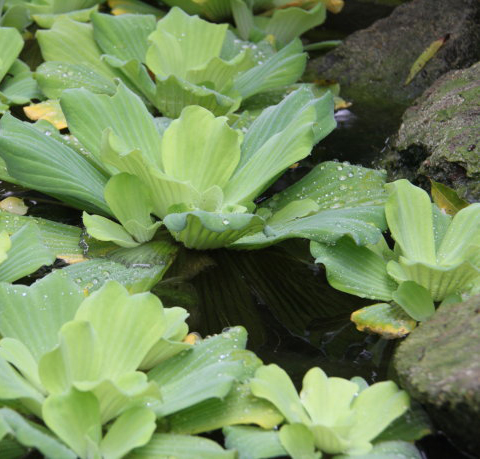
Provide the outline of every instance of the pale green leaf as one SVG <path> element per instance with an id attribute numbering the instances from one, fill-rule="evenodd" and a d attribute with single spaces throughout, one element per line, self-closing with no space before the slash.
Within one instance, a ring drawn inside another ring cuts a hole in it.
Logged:
<path id="1" fill-rule="evenodd" d="M 0 81 L 3 79 L 18 56 L 24 45 L 24 42 L 20 33 L 15 28 L 5 27 L 0 27 Z"/>
<path id="2" fill-rule="evenodd" d="M 345 415 L 350 412 L 350 406 L 359 389 L 358 385 L 346 379 L 333 377 L 328 378 L 324 372 L 319 367 L 314 367 L 307 372 L 304 377 L 300 397 L 301 401 L 311 420 L 311 424 L 318 425 L 332 426 L 341 420 L 345 421 Z"/>
<path id="3" fill-rule="evenodd" d="M 89 235 L 101 241 L 111 241 L 122 247 L 130 248 L 138 246 L 139 242 L 135 241 L 131 235 L 126 230 L 123 226 L 110 220 L 107 218 L 97 215 L 89 215 L 88 213 L 84 212 L 82 217 L 83 223 Z"/>
<path id="4" fill-rule="evenodd" d="M 134 238 L 138 243 L 146 242 L 152 239 L 162 222 L 154 222 L 150 215 L 153 210 L 152 199 L 145 185 L 135 176 L 124 173 L 113 176 L 105 186 L 105 198 L 115 217 L 121 222 L 123 226 Z"/>
<path id="5" fill-rule="evenodd" d="M 313 435 L 305 425 L 301 424 L 286 424 L 280 429 L 279 434 L 280 442 L 292 459 L 318 459 L 322 457 L 321 452 L 315 452 L 315 447 Z"/>
<path id="6" fill-rule="evenodd" d="M 388 301 L 392 299 L 392 294 L 397 288 L 397 284 L 387 273 L 387 261 L 366 247 L 359 246 L 349 237 L 343 237 L 333 245 L 311 242 L 311 251 L 316 263 L 325 264 L 328 280 L 331 286 L 339 290 L 359 296 L 374 299 L 379 299 Z"/>
<path id="7" fill-rule="evenodd" d="M 302 52 L 302 45 L 299 39 L 295 39 L 281 50 L 277 53 L 270 57 L 264 62 L 243 73 L 235 79 L 234 89 L 239 92 L 242 98 L 246 99 L 262 92 L 288 85 L 296 82 L 301 76 L 305 70 L 307 55 Z"/>
<path id="8" fill-rule="evenodd" d="M 439 265 L 447 266 L 456 264 L 464 260 L 468 260 L 474 251 L 480 253 L 480 203 L 474 203 L 460 210 L 454 217 L 449 226 L 437 252 L 437 261 Z"/>
<path id="9" fill-rule="evenodd" d="M 115 16 L 104 14 L 94 13 L 92 16 L 92 22 L 94 30 L 94 37 L 96 42 L 105 54 L 114 56 L 124 61 L 136 60 L 144 63 L 148 46 L 147 37 L 155 30 L 156 22 L 155 17 L 151 15 L 129 14 Z"/>
<path id="10" fill-rule="evenodd" d="M 100 410 L 98 401 L 92 393 L 86 392 L 82 392 L 72 389 L 70 392 L 59 395 L 52 395 L 47 398 L 43 405 L 42 413 L 44 421 L 51 430 L 81 457 L 88 457 L 92 452 L 90 450 L 92 443 L 97 446 L 101 438 Z"/>
<path id="11" fill-rule="evenodd" d="M 152 440 L 145 446 L 135 450 L 126 457 L 129 459 L 169 459 L 173 457 L 184 459 L 235 459 L 235 451 L 225 451 L 220 445 L 209 439 L 200 437 L 165 433 L 153 434 Z"/>
<path id="12" fill-rule="evenodd" d="M 411 281 L 407 281 L 401 283 L 396 291 L 392 293 L 393 300 L 402 307 L 407 314 L 418 321 L 424 321 L 433 315 L 435 311 L 435 307 L 431 296 L 428 290 L 415 282 Z"/>
<path id="13" fill-rule="evenodd" d="M 18 285 L 0 284 L 0 314 L 3 319 L 0 323 L 0 332 L 3 337 L 15 338 L 24 343 L 37 361 L 47 352 L 53 349 L 58 344 L 58 332 L 62 325 L 73 318 L 78 307 L 84 298 L 82 293 L 71 280 L 63 278 L 60 272 L 51 274 L 36 282 L 29 287 Z"/>
<path id="14" fill-rule="evenodd" d="M 290 378 L 284 370 L 274 364 L 260 367 L 256 372 L 255 376 L 250 382 L 252 393 L 257 397 L 266 399 L 276 406 L 289 423 L 301 422 L 299 423 L 309 423 L 309 420 L 295 388 Z"/>
<path id="15" fill-rule="evenodd" d="M 182 79 L 175 75 L 171 75 L 163 78 L 156 77 L 156 90 L 154 98 L 152 102 L 159 111 L 165 116 L 173 118 L 179 117 L 183 109 L 187 106 L 194 105 L 198 105 L 207 109 L 216 116 L 222 116 L 234 112 L 240 105 L 241 99 L 238 97 L 231 97 L 204 86 L 199 86 Z"/>
<path id="16" fill-rule="evenodd" d="M 98 5 L 91 6 L 93 7 L 82 9 L 76 9 L 74 5 L 74 10 L 61 13 L 57 13 L 35 14 L 32 17 L 39 26 L 43 28 L 51 28 L 57 20 L 64 18 L 68 18 L 75 21 L 82 22 L 89 22 L 92 13 L 98 10 Z M 102 0 L 96 0 L 93 2 L 88 2 L 89 4 L 94 3 L 100 3 Z"/>
<path id="17" fill-rule="evenodd" d="M 147 353 L 163 334 L 165 327 L 163 308 L 160 300 L 151 293 L 142 293 L 130 295 L 124 287 L 115 282 L 108 282 L 98 291 L 89 296 L 80 306 L 75 316 L 76 321 L 88 321 L 95 330 L 104 359 L 102 366 L 102 374 L 107 378 L 114 378 L 137 369 Z M 135 328 L 127 325 L 135 323 Z M 112 324 L 111 317 L 116 317 Z"/>
<path id="18" fill-rule="evenodd" d="M 246 213 L 215 213 L 198 210 L 184 213 L 171 213 L 164 218 L 163 222 L 172 234 L 176 240 L 181 241 L 187 247 L 201 250 L 208 249 L 213 249 L 227 246 L 233 243 L 239 239 L 250 234 L 260 232 L 264 227 L 265 223 L 263 218 L 257 215 Z"/>
<path id="19" fill-rule="evenodd" d="M 224 427 L 223 431 L 225 436 L 225 446 L 229 449 L 235 449 L 238 453 L 239 459 L 258 459 L 283 456 L 288 455 L 280 441 L 278 431 L 266 430 L 257 427 L 247 426 Z"/>
<path id="20" fill-rule="evenodd" d="M 263 30 L 266 34 L 273 35 L 280 46 L 284 46 L 307 31 L 323 23 L 326 17 L 326 9 L 324 3 L 320 2 L 310 9 L 305 9 L 297 7 L 292 7 L 276 10 L 273 14 L 267 25 Z"/>
<path id="21" fill-rule="evenodd" d="M 403 256 L 413 261 L 435 264 L 436 260 L 435 251 L 435 244 L 433 230 L 433 225 L 432 206 L 427 193 L 423 190 L 413 185 L 404 179 L 385 185 L 390 194 L 385 205 L 385 212 L 390 231 L 397 244 L 399 245 Z"/>
<path id="22" fill-rule="evenodd" d="M 7 408 L 0 409 L 0 419 L 4 421 L 8 426 L 11 435 L 21 444 L 27 447 L 34 448 L 42 453 L 46 457 L 53 459 L 75 459 L 76 455 L 55 437 L 45 431 L 44 427 L 30 421 L 24 418 L 16 412 Z"/>
<path id="23" fill-rule="evenodd" d="M 3 230 L 3 231 L 0 232 L 0 264 L 4 262 L 8 257 L 8 255 L 7 254 L 11 247 L 11 240 L 7 232 Z"/>
<path id="24" fill-rule="evenodd" d="M 240 424 L 256 424 L 265 429 L 271 429 L 282 422 L 283 417 L 269 401 L 253 396 L 248 382 L 244 383 L 234 383 L 229 393 L 224 399 L 212 398 L 169 416 L 168 421 L 173 432 L 193 434 L 212 431 L 226 426 Z M 256 368 L 262 364 L 256 359 Z"/>
<path id="25" fill-rule="evenodd" d="M 367 389 L 363 391 L 353 400 L 352 407 L 355 412 L 355 421 L 350 434 L 350 438 L 352 445 L 356 442 L 369 442 L 379 435 L 389 424 L 404 413 L 408 409 L 410 404 L 408 394 L 404 391 L 400 390 L 394 382 L 390 381 L 383 381 L 372 385 Z"/>
<path id="26" fill-rule="evenodd" d="M 146 408 L 133 408 L 124 412 L 112 425 L 100 443 L 100 447 L 103 459 L 119 459 L 124 457 L 130 451 L 135 448 L 141 447 L 147 444 L 156 428 L 155 417 L 154 413 L 150 410 Z"/>
<path id="27" fill-rule="evenodd" d="M 414 262 L 401 257 L 398 263 L 394 261 L 390 261 L 387 266 L 388 273 L 392 277 L 399 283 L 407 281 L 413 281 L 425 288 L 430 294 L 434 301 L 441 301 L 450 295 L 467 291 L 478 281 L 480 269 L 474 265 L 469 261 L 460 262 L 455 265 L 447 267 Z"/>
<path id="28" fill-rule="evenodd" d="M 227 24 L 218 25 L 212 24 L 194 16 L 190 16 L 178 8 L 172 8 L 168 14 L 157 23 L 157 29 L 148 37 L 152 43 L 147 52 L 146 61 L 148 66 L 156 75 L 165 76 L 172 74 L 182 78 L 186 77 L 187 69 L 195 69 L 208 63 L 211 59 L 220 55 L 227 28 Z"/>
<path id="29" fill-rule="evenodd" d="M 334 457 L 334 459 L 422 459 L 423 455 L 419 451 L 414 445 L 408 442 L 400 441 L 385 441 L 374 445 L 372 449 L 366 454 L 339 455 Z"/>
<path id="30" fill-rule="evenodd" d="M 36 36 L 41 49 L 42 55 L 45 61 L 52 61 L 83 65 L 109 79 L 117 78 L 119 75 L 105 63 L 101 59 L 101 51 L 94 39 L 93 28 L 91 24 L 84 24 L 65 17 L 58 19 L 50 30 L 41 30 L 37 32 Z"/>
<path id="31" fill-rule="evenodd" d="M 61 99 L 61 105 L 66 117 L 69 128 L 87 150 L 91 152 L 98 162 L 102 164 L 101 158 L 102 134 L 107 128 L 112 130 L 128 151 L 138 148 L 147 159 L 154 164 L 160 164 L 161 139 L 155 127 L 153 119 L 141 99 L 121 83 L 115 95 L 110 97 L 106 95 L 95 94 L 83 89 L 70 90 L 64 93 Z"/>
<path id="32" fill-rule="evenodd" d="M 166 174 L 180 181 L 188 182 L 199 191 L 203 192 L 216 185 L 222 188 L 227 184 L 240 159 L 240 144 L 242 139 L 238 132 L 229 127 L 227 123 L 227 118 L 222 117 L 216 118 L 207 110 L 201 107 L 191 106 L 184 109 L 179 119 L 172 122 L 166 130 L 162 140 L 162 157 L 164 170 Z M 185 135 L 186 131 L 190 135 Z"/>

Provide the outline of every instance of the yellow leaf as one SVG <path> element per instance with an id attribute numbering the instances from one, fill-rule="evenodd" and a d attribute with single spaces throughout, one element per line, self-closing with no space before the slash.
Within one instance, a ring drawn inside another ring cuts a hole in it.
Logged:
<path id="1" fill-rule="evenodd" d="M 63 129 L 67 127 L 67 123 L 61 108 L 58 100 L 47 100 L 47 101 L 32 105 L 24 107 L 24 112 L 28 118 L 35 121 L 40 120 L 45 120 L 49 122 L 58 129 Z"/>
<path id="2" fill-rule="evenodd" d="M 344 0 L 321 0 L 325 5 L 328 11 L 332 13 L 336 14 L 340 13 L 344 6 Z"/>
<path id="3" fill-rule="evenodd" d="M 8 197 L 0 201 L 0 209 L 18 215 L 25 215 L 28 210 L 28 206 L 25 205 L 22 199 L 14 197 Z"/>
<path id="4" fill-rule="evenodd" d="M 404 84 L 404 85 L 408 85 L 415 77 L 424 67 L 430 59 L 432 59 L 434 56 L 443 45 L 448 40 L 449 36 L 448 35 L 444 37 L 431 43 L 427 49 L 423 51 L 413 64 L 411 68 L 408 76 Z"/>
<path id="5" fill-rule="evenodd" d="M 459 211 L 469 205 L 468 202 L 460 198 L 455 191 L 447 186 L 437 182 L 431 180 L 431 192 L 434 203 L 442 210 L 449 215 L 453 216 Z"/>

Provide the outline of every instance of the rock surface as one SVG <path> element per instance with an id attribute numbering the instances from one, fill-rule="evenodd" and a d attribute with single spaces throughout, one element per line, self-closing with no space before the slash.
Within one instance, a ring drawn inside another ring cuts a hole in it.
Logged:
<path id="1" fill-rule="evenodd" d="M 480 200 L 480 62 L 467 69 L 450 72 L 439 79 L 404 114 L 403 121 L 397 136 L 393 139 L 391 149 L 381 164 L 388 170 L 391 179 L 406 178 L 429 189 L 429 178 L 455 188 L 460 196 L 472 202 Z"/>
<path id="2" fill-rule="evenodd" d="M 459 448 L 477 455 L 480 450 L 480 380 L 480 294 L 463 303 L 443 305 L 431 319 L 421 324 L 399 347 L 394 359 L 394 364 L 402 386 L 416 399 L 424 405 L 438 428 L 443 431 L 456 443 Z"/>
<path id="3" fill-rule="evenodd" d="M 480 60 L 480 2 L 476 0 L 414 0 L 397 7 L 391 15 L 374 23 L 371 27 L 352 34 L 336 49 L 317 59 L 312 60 L 309 65 L 309 74 L 318 78 L 337 80 L 342 86 L 342 96 L 358 103 L 365 103 L 406 107 L 437 79 L 449 70 L 467 67 Z M 408 86 L 404 84 L 413 63 L 431 43 L 448 35 L 449 39 Z"/>

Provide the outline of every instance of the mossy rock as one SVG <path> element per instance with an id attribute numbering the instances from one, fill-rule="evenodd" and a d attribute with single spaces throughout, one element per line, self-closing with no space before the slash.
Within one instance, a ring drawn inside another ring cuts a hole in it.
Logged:
<path id="1" fill-rule="evenodd" d="M 480 294 L 462 303 L 443 305 L 433 317 L 416 328 L 399 347 L 394 358 L 394 364 L 402 386 L 416 399 L 424 405 L 438 428 L 443 431 L 456 443 L 459 448 L 477 454 L 480 450 L 480 380 Z"/>
<path id="2" fill-rule="evenodd" d="M 460 196 L 472 202 L 480 199 L 480 62 L 467 69 L 450 72 L 435 82 L 414 105 L 405 112 L 398 135 L 393 140 L 391 149 L 382 163 L 389 173 L 391 179 L 406 178 L 429 189 L 429 178 L 455 188 Z"/>
<path id="3" fill-rule="evenodd" d="M 377 21 L 366 29 L 358 31 L 349 36 L 339 47 L 322 57 L 312 60 L 309 65 L 308 78 L 330 79 L 338 81 L 342 88 L 342 96 L 356 103 L 385 106 L 406 107 L 425 91 L 435 80 L 450 70 L 468 67 L 480 59 L 480 26 L 478 19 L 480 12 L 480 2 L 476 0 L 417 0 L 400 5 L 394 9 L 391 15 Z M 412 65 L 424 50 L 433 42 L 448 35 L 449 39 L 408 86 L 404 84 Z M 365 8 L 369 8 L 369 4 L 365 4 Z"/>

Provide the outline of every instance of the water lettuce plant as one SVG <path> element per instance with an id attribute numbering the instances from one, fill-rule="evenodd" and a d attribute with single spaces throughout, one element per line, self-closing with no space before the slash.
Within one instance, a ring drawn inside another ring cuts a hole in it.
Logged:
<path id="1" fill-rule="evenodd" d="M 453 218 L 440 210 L 430 199 L 426 192 L 403 179 L 386 185 L 389 195 L 385 205 L 386 220 L 395 245 L 394 251 L 389 249 L 384 239 L 375 245 L 360 247 L 347 237 L 341 239 L 333 246 L 312 242 L 311 251 L 317 262 L 325 265 L 329 282 L 334 288 L 366 298 L 377 299 L 389 302 L 394 301 L 394 305 L 383 303 L 365 308 L 354 313 L 352 318 L 360 327 L 375 330 L 379 316 L 383 319 L 397 315 L 398 305 L 415 321 L 423 321 L 435 312 L 434 302 L 439 302 L 460 294 L 467 294 L 480 286 L 480 203 L 472 204 L 460 210 Z"/>
<path id="2" fill-rule="evenodd" d="M 302 391 L 298 394 L 291 380 L 285 371 L 275 364 L 260 367 L 250 382 L 252 393 L 256 396 L 270 401 L 282 414 L 285 421 L 278 431 L 270 431 L 254 427 L 231 427 L 224 429 L 227 447 L 237 447 L 241 458 L 277 457 L 283 454 L 293 458 L 319 458 L 325 453 L 339 456 L 334 457 L 367 457 L 384 447 L 384 454 L 389 451 L 382 442 L 375 445 L 376 438 L 396 419 L 406 412 L 409 406 L 409 398 L 406 392 L 402 391 L 391 381 L 376 383 L 370 386 L 361 378 L 356 377 L 350 380 L 334 377 L 328 378 L 320 368 L 316 367 L 309 370 L 304 376 Z M 394 441 L 391 452 L 410 452 L 414 458 L 421 457 L 412 445 Z"/>
<path id="3" fill-rule="evenodd" d="M 50 131 L 42 132 L 35 126 L 5 115 L 0 122 L 0 154 L 7 164 L 8 173 L 20 184 L 49 194 L 93 214 L 84 214 L 84 221 L 88 232 L 97 239 L 112 241 L 124 247 L 133 247 L 152 239 L 160 224 L 152 219 L 151 214 L 159 218 L 174 237 L 190 248 L 207 249 L 228 246 L 248 235 L 259 235 L 246 241 L 243 247 L 265 246 L 289 237 L 317 237 L 324 241 L 334 240 L 347 232 L 361 241 L 375 242 L 384 223 L 382 205 L 371 206 L 372 200 L 381 205 L 383 191 L 377 194 L 383 180 L 362 181 L 363 173 L 358 174 L 366 195 L 351 191 L 353 187 L 337 183 L 348 178 L 342 175 L 342 165 L 328 166 L 328 170 L 336 168 L 334 184 L 339 186 L 335 200 L 326 211 L 309 197 L 322 201 L 323 179 L 317 183 L 316 176 L 322 175 L 322 166 L 298 185 L 280 199 L 275 197 L 268 207 L 255 213 L 254 199 L 291 165 L 309 154 L 314 144 L 335 127 L 331 93 L 316 100 L 308 88 L 302 88 L 291 94 L 279 104 L 265 110 L 244 134 L 229 126 L 225 117 L 216 118 L 203 107 L 187 107 L 177 121 L 155 120 L 138 97 L 121 84 L 113 97 L 98 95 L 83 89 L 66 91 L 60 100 L 70 131 L 81 144 L 74 146 Z M 117 217 L 119 225 L 103 215 Z"/>
<path id="4" fill-rule="evenodd" d="M 3 319 L 0 326 L 0 398 L 2 405 L 11 407 L 0 410 L 0 439 L 8 434 L 25 446 L 38 448 L 47 457 L 88 457 L 121 458 L 133 449 L 147 444 L 156 428 L 156 419 L 168 418 L 177 431 L 181 430 L 181 413 L 186 409 L 195 410 L 203 423 L 211 423 L 211 419 L 202 420 L 202 404 L 214 398 L 221 402 L 241 379 L 261 364 L 250 352 L 244 350 L 246 333 L 242 328 L 237 328 L 195 344 L 195 339 L 187 338 L 186 312 L 180 308 L 163 308 L 160 299 L 149 293 L 131 295 L 118 283 L 110 282 L 86 298 L 78 286 L 59 271 L 49 275 L 29 287 L 0 283 L 1 313 Z M 253 422 L 272 427 L 279 419 L 279 414 L 264 401 L 251 402 L 251 394 L 233 394 L 232 410 L 224 410 L 231 422 Z M 168 439 L 169 434 L 154 438 L 154 447 Z M 183 428 L 183 435 L 191 434 Z M 32 422 L 25 415 L 36 419 Z"/>
<path id="5" fill-rule="evenodd" d="M 24 46 L 24 41 L 20 33 L 14 27 L 0 27 L 0 115 L 4 113 L 11 105 L 23 105 L 28 103 L 32 99 L 41 97 L 36 83 L 28 66 L 18 58 Z"/>
<path id="6" fill-rule="evenodd" d="M 189 16 L 178 8 L 174 8 L 157 23 L 153 15 L 123 15 L 117 16 L 95 13 L 91 16 L 92 24 L 84 24 L 65 18 L 56 20 L 51 29 L 37 32 L 37 37 L 45 62 L 37 69 L 36 78 L 44 94 L 51 99 L 58 99 L 64 89 L 75 87 L 87 88 L 94 92 L 112 95 L 115 91 L 114 79 L 119 78 L 129 87 L 165 116 L 177 118 L 186 105 L 199 105 L 209 109 L 216 115 L 224 115 L 238 109 L 242 101 L 257 94 L 296 82 L 304 71 L 306 60 L 300 40 L 293 41 L 278 52 L 267 40 L 257 44 L 242 41 L 229 31 L 227 24 L 218 25 L 209 23 L 195 16 Z"/>

